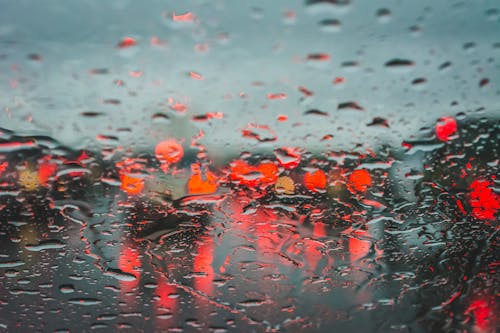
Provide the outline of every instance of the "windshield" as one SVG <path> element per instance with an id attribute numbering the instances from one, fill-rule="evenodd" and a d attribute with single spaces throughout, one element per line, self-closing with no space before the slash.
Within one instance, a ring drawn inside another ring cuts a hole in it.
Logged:
<path id="1" fill-rule="evenodd" d="M 127 329 L 131 331 L 294 332 L 369 331 L 392 332 L 462 331 L 493 332 L 498 329 L 500 283 L 498 272 L 499 151 L 500 7 L 497 1 L 353 1 L 349 0 L 265 1 L 40 1 L 3 2 L 0 17 L 0 289 L 0 327 L 8 331 L 78 331 Z"/>

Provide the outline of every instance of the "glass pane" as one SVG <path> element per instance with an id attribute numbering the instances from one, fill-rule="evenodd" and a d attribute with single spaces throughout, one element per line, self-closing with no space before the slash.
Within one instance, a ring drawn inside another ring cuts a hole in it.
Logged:
<path id="1" fill-rule="evenodd" d="M 390 332 L 462 331 L 493 332 L 499 328 L 499 160 L 500 5 L 497 0 L 463 1 L 355 0 L 255 1 L 36 1 L 0 1 L 0 289 L 0 327 L 7 331 L 79 331 L 128 329 L 132 331 L 293 332 L 371 331 Z"/>

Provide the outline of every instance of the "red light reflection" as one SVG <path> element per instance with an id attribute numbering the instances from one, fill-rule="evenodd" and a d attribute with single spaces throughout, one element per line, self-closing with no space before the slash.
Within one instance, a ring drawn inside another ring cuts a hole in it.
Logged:
<path id="1" fill-rule="evenodd" d="M 485 299 L 475 299 L 469 306 L 465 312 L 466 316 L 472 314 L 473 319 L 474 323 L 474 332 L 492 332 L 493 327 L 496 323 L 497 316 L 491 304 Z"/>
<path id="2" fill-rule="evenodd" d="M 197 253 L 194 258 L 193 266 L 193 270 L 195 274 L 194 281 L 194 285 L 195 289 L 202 292 L 207 295 L 213 295 L 213 288 L 214 270 L 212 264 L 214 256 L 213 255 L 214 247 L 213 240 L 208 237 L 204 237 L 199 240 L 197 247 Z"/>
<path id="3" fill-rule="evenodd" d="M 155 307 L 158 313 L 162 313 L 164 309 L 166 309 L 173 313 L 175 311 L 177 304 L 177 300 L 175 296 L 177 293 L 177 288 L 173 285 L 166 282 L 163 278 L 159 278 L 156 289 L 156 294 L 159 298 L 156 300 Z"/>
<path id="4" fill-rule="evenodd" d="M 141 269 L 141 262 L 139 256 L 138 250 L 130 246 L 124 245 L 121 250 L 119 258 L 118 267 L 121 271 L 134 275 L 136 279 L 132 281 L 120 281 L 121 290 L 125 293 L 132 291 L 137 287 L 140 280 Z"/>
<path id="5" fill-rule="evenodd" d="M 348 241 L 348 247 L 350 256 L 350 260 L 353 262 L 357 261 L 362 258 L 366 256 L 369 252 L 371 243 L 368 241 L 362 240 L 354 237 L 350 237 Z"/>
<path id="6" fill-rule="evenodd" d="M 497 213 L 500 208 L 500 196 L 494 192 L 491 188 L 493 185 L 493 183 L 487 180 L 479 179 L 473 182 L 470 186 L 471 191 L 470 196 L 470 203 L 472 207 L 472 212 L 473 216 L 479 219 L 484 220 L 494 220 Z"/>

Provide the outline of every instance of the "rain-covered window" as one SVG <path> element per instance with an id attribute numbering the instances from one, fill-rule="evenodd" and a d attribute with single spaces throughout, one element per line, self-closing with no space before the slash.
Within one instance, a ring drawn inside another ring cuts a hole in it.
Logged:
<path id="1" fill-rule="evenodd" d="M 152 332 L 494 332 L 500 329 L 499 169 L 500 111 L 500 2 L 496 0 L 268 0 L 246 1 L 214 0 L 0 1 L 0 332 L 108 332 L 120 330 Z"/>

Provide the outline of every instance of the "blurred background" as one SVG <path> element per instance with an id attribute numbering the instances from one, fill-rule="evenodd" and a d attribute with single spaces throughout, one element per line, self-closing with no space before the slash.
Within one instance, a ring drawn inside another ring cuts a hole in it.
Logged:
<path id="1" fill-rule="evenodd" d="M 498 170 L 500 129 L 500 3 L 496 0 L 309 0 L 201 1 L 0 0 L 0 332 L 41 332 L 138 331 L 149 332 L 496 332 L 499 328 L 500 263 L 498 214 L 500 207 Z"/>
<path id="2" fill-rule="evenodd" d="M 93 1 L 22 1 L 1 1 L 0 22 L 1 59 L 0 64 L 0 125 L 17 132 L 46 134 L 74 148 L 114 144 L 141 150 L 150 148 L 166 136 L 189 138 L 202 130 L 204 135 L 200 140 L 210 152 L 261 149 L 283 145 L 303 146 L 311 150 L 352 149 L 357 145 L 376 150 L 383 143 L 399 144 L 443 116 L 464 113 L 477 116 L 497 114 L 500 76 L 498 57 L 500 52 L 498 3 L 494 0 L 462 1 L 352 1 L 348 0 L 262 1 Z M 262 139 L 241 135 L 246 128 Z M 388 127 L 374 120 L 384 118 Z"/>

